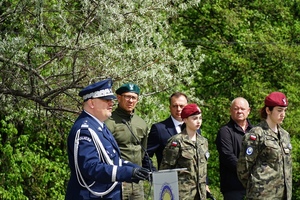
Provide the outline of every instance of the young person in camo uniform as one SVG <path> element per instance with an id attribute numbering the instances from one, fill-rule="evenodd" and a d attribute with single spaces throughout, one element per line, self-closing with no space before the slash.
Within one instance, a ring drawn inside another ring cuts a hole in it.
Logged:
<path id="1" fill-rule="evenodd" d="M 290 200 L 292 197 L 292 161 L 291 152 L 292 148 L 289 133 L 280 126 L 284 120 L 288 105 L 288 101 L 285 95 L 280 92 L 271 92 L 265 99 L 265 105 L 261 110 L 262 122 L 257 126 L 251 129 L 243 138 L 242 147 L 237 166 L 238 177 L 246 189 L 246 199 L 249 200 Z"/>

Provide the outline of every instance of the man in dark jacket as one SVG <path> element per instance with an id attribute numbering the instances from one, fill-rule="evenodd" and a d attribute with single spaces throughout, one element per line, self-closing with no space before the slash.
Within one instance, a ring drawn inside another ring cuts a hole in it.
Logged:
<path id="1" fill-rule="evenodd" d="M 221 127 L 217 135 L 216 142 L 217 149 L 219 153 L 220 173 L 220 185 L 221 191 L 225 200 L 242 200 L 246 193 L 245 189 L 239 180 L 237 176 L 237 163 L 240 152 L 242 141 L 243 136 L 252 128 L 252 126 L 247 118 L 250 112 L 249 104 L 247 100 L 241 97 L 238 97 L 233 100 L 231 104 L 230 111 L 230 121 L 225 125 Z"/>

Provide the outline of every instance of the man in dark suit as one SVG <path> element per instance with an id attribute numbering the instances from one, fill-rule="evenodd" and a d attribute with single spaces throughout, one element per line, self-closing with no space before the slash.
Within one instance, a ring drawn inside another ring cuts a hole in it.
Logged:
<path id="1" fill-rule="evenodd" d="M 188 102 L 187 96 L 183 93 L 179 92 L 175 92 L 170 96 L 169 101 L 170 105 L 169 105 L 171 116 L 163 121 L 153 124 L 151 128 L 150 132 L 148 136 L 147 151 L 150 158 L 145 157 L 143 161 L 143 167 L 157 171 L 153 164 L 152 160 L 149 159 L 156 155 L 157 161 L 157 168 L 158 170 L 161 162 L 163 150 L 165 147 L 169 138 L 174 135 L 181 132 L 182 119 L 181 118 L 181 112 L 183 108 Z"/>
<path id="2" fill-rule="evenodd" d="M 170 96 L 169 101 L 170 105 L 169 106 L 171 115 L 163 121 L 153 124 L 151 128 L 148 136 L 147 149 L 148 157 L 146 154 L 143 160 L 143 167 L 149 169 L 153 171 L 159 170 L 163 155 L 163 151 L 166 145 L 169 138 L 176 134 L 181 132 L 181 126 L 183 122 L 181 118 L 181 112 L 184 107 L 188 104 L 188 100 L 187 96 L 183 93 L 179 92 L 175 92 Z M 210 192 L 209 185 L 206 186 L 207 194 L 207 198 L 214 199 L 214 198 Z M 155 167 L 151 159 L 156 154 L 157 162 L 157 170 Z M 201 134 L 201 130 L 199 128 L 198 133 Z M 207 180 L 208 185 L 208 179 Z"/>

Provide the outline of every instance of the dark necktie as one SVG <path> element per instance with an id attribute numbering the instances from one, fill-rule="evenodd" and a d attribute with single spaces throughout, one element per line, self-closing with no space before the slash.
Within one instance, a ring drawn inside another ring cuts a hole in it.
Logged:
<path id="1" fill-rule="evenodd" d="M 183 124 L 179 124 L 179 125 L 181 132 L 183 128 Z"/>

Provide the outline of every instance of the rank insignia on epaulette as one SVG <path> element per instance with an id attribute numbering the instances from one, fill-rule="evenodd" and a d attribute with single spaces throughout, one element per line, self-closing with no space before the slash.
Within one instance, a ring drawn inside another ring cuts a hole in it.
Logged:
<path id="1" fill-rule="evenodd" d="M 81 129 L 88 129 L 89 127 L 90 126 L 86 123 L 85 123 L 81 125 Z"/>
<path id="2" fill-rule="evenodd" d="M 254 135 L 250 135 L 250 139 L 254 141 L 258 138 Z"/>
<path id="3" fill-rule="evenodd" d="M 175 147 L 179 144 L 175 141 L 173 141 L 171 144 L 171 146 Z"/>

